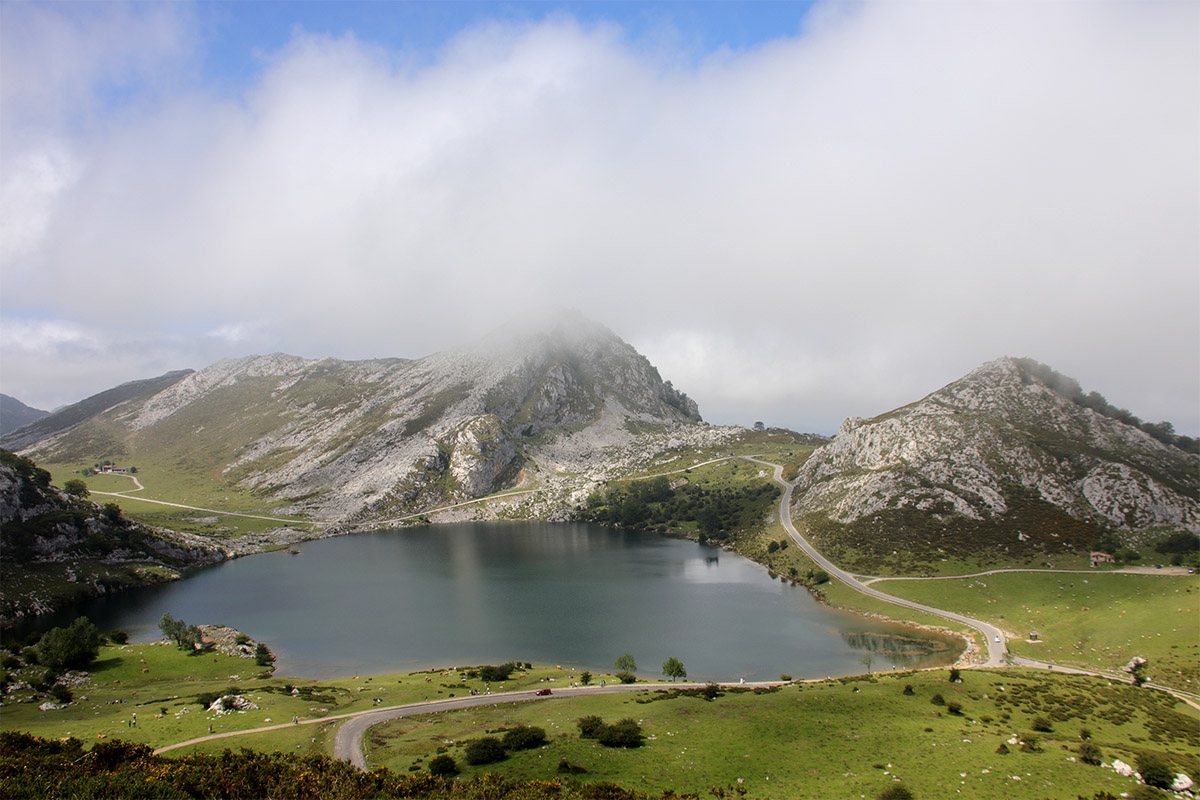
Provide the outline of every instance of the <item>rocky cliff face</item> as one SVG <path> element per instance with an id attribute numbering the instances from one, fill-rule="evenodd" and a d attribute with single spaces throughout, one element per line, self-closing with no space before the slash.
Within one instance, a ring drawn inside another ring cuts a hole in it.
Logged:
<path id="1" fill-rule="evenodd" d="M 932 535 L 943 552 L 955 548 L 955 542 L 941 534 L 963 521 L 1022 522 L 1005 528 L 1013 544 L 1062 538 L 1070 528 L 1077 547 L 1086 547 L 1088 537 L 1104 531 L 1120 531 L 1136 540 L 1136 533 L 1164 525 L 1200 532 L 1200 457 L 1163 443 L 1139 429 L 1071 401 L 1039 378 L 1028 362 L 1006 358 L 989 363 L 918 402 L 869 420 L 848 419 L 832 442 L 816 451 L 799 473 L 792 512 L 817 521 L 857 527 L 856 549 L 892 550 L 888 532 L 912 523 L 915 511 L 943 529 Z M 877 523 L 875 542 L 865 529 L 864 522 Z"/>
<path id="2" fill-rule="evenodd" d="M 475 347 L 416 360 L 339 361 L 334 359 L 307 360 L 279 354 L 224 361 L 186 376 L 150 396 L 131 399 L 68 431 L 37 442 L 27 451 L 42 461 L 66 460 L 98 442 L 108 450 L 92 458 L 133 458 L 220 472 L 224 480 L 324 520 L 367 523 L 474 498 L 520 483 L 549 486 L 560 473 L 597 471 L 600 462 L 643 442 L 647 453 L 659 452 L 673 437 L 705 431 L 694 402 L 662 380 L 651 363 L 608 330 L 577 317 L 565 317 L 546 329 L 506 331 Z M 651 429 L 658 443 L 647 441 Z"/>
<path id="3" fill-rule="evenodd" d="M 0 624 L 31 614 L 48 612 L 63 604 L 110 591 L 179 577 L 179 571 L 224 560 L 226 556 L 217 545 L 197 537 L 148 528 L 87 500 L 70 497 L 50 484 L 50 475 L 29 460 L 0 449 L 0 569 L 4 591 L 0 599 Z"/>

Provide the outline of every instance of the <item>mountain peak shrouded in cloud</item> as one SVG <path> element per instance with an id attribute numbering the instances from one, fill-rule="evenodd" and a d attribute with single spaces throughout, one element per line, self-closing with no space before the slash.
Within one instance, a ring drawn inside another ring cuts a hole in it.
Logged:
<path id="1" fill-rule="evenodd" d="M 1145 419 L 1170 420 L 1181 433 L 1200 434 L 1200 106 L 1200 6 L 1175 3 L 941 4 L 862 3 L 770 4 L 773 16 L 720 3 L 732 40 L 694 24 L 719 4 L 471 5 L 404 7 L 344 4 L 0 4 L 0 389 L 37 406 L 56 407 L 125 381 L 254 351 L 347 359 L 413 357 L 463 346 L 515 317 L 568 306 L 614 329 L 697 400 L 710 421 L 833 432 L 844 417 L 892 408 L 1002 352 L 1032 353 Z"/>

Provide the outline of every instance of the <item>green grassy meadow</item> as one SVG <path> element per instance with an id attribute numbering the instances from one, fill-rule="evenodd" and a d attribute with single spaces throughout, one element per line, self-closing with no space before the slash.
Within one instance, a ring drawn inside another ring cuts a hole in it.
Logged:
<path id="1" fill-rule="evenodd" d="M 877 581 L 875 588 L 940 608 L 954 609 L 969 616 L 989 621 L 1009 632 L 1008 650 L 1016 655 L 1067 666 L 1086 668 L 1116 674 L 1134 655 L 1149 659 L 1148 673 L 1154 682 L 1200 694 L 1200 575 L 1133 574 L 1109 572 L 1082 573 L 1014 572 L 975 577 L 929 581 Z M 1038 632 L 1038 641 L 1029 640 L 1030 631 Z"/>
<path id="2" fill-rule="evenodd" d="M 814 798 L 876 796 L 893 780 L 902 780 L 917 797 L 1040 798 L 1127 792 L 1136 784 L 1110 770 L 1072 760 L 1085 726 L 1107 762 L 1117 757 L 1131 764 L 1142 749 L 1162 753 L 1180 772 L 1200 770 L 1200 712 L 1161 693 L 1086 677 L 1006 670 L 986 672 L 964 671 L 961 684 L 948 683 L 946 671 L 906 673 L 788 685 L 770 692 L 728 690 L 714 701 L 649 690 L 636 694 L 550 699 L 396 720 L 373 728 L 368 737 L 368 765 L 401 771 L 420 768 L 441 752 L 454 757 L 466 777 L 493 771 L 524 779 L 553 780 L 562 760 L 586 770 L 580 780 L 608 781 L 653 794 L 669 790 L 707 795 L 711 787 L 742 786 L 750 797 Z M 520 724 L 541 727 L 549 738 L 542 748 L 512 754 L 499 764 L 468 768 L 462 749 L 467 741 Z M 580 737 L 575 720 L 594 713 L 608 722 L 636 718 L 647 738 L 641 749 L 610 749 Z M 930 701 L 936 693 L 963 706 L 957 715 Z M 1050 721 L 1051 732 L 1033 732 L 1038 716 Z M 1016 736 L 1005 755 L 996 751 Z"/>
<path id="3" fill-rule="evenodd" d="M 1034 798 L 1088 796 L 1132 790 L 1133 780 L 1073 759 L 1084 727 L 1109 763 L 1115 757 L 1132 764 L 1139 752 L 1151 751 L 1165 757 L 1177 771 L 1200 774 L 1200 711 L 1160 692 L 1094 678 L 1030 670 L 1007 670 L 962 672 L 962 683 L 949 683 L 947 670 L 863 676 L 753 691 L 731 686 L 713 701 L 648 687 L 633 694 L 563 696 L 406 718 L 372 728 L 366 744 L 369 768 L 384 766 L 402 773 L 422 769 L 439 752 L 454 756 L 466 775 L 494 772 L 516 778 L 554 779 L 561 760 L 586 770 L 576 780 L 607 781 L 656 794 L 669 790 L 707 795 L 711 787 L 741 786 L 749 797 L 873 797 L 898 778 L 919 797 Z M 483 683 L 453 670 L 315 681 L 263 674 L 250 660 L 216 654 L 189 655 L 168 644 L 106 645 L 92 668 L 90 683 L 74 688 L 74 703 L 59 710 L 39 711 L 44 697 L 23 689 L 4 697 L 0 727 L 50 738 L 72 737 L 91 743 L 117 738 L 161 747 L 204 736 L 278 725 L 272 730 L 210 741 L 172 752 L 217 752 L 244 747 L 266 752 L 331 753 L 337 715 L 465 693 Z M 467 768 L 461 751 L 465 741 L 519 724 L 543 727 L 549 742 L 485 767 Z M 611 723 L 627 717 L 638 720 L 647 739 L 641 749 L 610 749 L 580 738 L 574 721 L 592 713 Z M 202 709 L 195 699 L 204 692 L 225 692 L 234 686 L 260 708 L 219 717 Z M 577 675 L 552 667 L 536 667 L 492 689 L 496 693 L 577 680 Z M 1050 722 L 1051 731 L 1034 732 L 1038 716 Z M 946 705 L 930 702 L 939 693 Z"/>

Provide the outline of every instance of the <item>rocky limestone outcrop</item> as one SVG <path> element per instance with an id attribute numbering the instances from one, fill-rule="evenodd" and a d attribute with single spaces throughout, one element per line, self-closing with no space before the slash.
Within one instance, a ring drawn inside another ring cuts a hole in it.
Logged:
<path id="1" fill-rule="evenodd" d="M 916 403 L 869 420 L 847 419 L 832 442 L 818 449 L 800 470 L 793 498 L 793 514 L 820 513 L 839 523 L 850 523 L 886 510 L 908 508 L 978 520 L 1006 514 L 1013 487 L 1022 487 L 1075 518 L 1126 531 L 1139 531 L 1158 526 L 1176 526 L 1200 532 L 1200 457 L 1161 442 L 1137 428 L 1072 402 L 1036 378 L 1018 359 L 1004 358 L 987 364 Z"/>
<path id="2" fill-rule="evenodd" d="M 225 360 L 177 380 L 151 396 L 129 400 L 69 430 L 33 444 L 25 453 L 47 462 L 108 447 L 149 454 L 158 464 L 187 463 L 221 474 L 227 483 L 267 498 L 279 511 L 302 513 L 323 522 L 362 526 L 476 498 L 516 485 L 525 476 L 555 472 L 557 442 L 565 438 L 591 441 L 587 449 L 598 457 L 632 441 L 631 425 L 659 435 L 645 435 L 644 446 L 657 452 L 678 431 L 704 426 L 694 402 L 663 380 L 647 359 L 611 332 L 576 315 L 566 315 L 540 327 L 507 329 L 473 346 L 412 361 L 399 359 L 347 362 L 329 358 L 309 360 L 281 354 Z"/>

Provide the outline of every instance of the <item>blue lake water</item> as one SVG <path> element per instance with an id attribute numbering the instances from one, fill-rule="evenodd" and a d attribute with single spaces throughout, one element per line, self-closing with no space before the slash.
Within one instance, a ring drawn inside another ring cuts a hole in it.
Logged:
<path id="1" fill-rule="evenodd" d="M 138 642 L 158 638 L 157 622 L 165 612 L 195 624 L 224 623 L 267 643 L 277 655 L 277 674 L 318 678 L 407 671 L 438 667 L 524 661 L 605 672 L 623 652 L 634 655 L 642 678 L 659 677 L 662 662 L 673 656 L 683 661 L 691 680 L 773 680 L 785 673 L 798 678 L 862 673 L 864 653 L 872 653 L 874 671 L 950 664 L 962 648 L 956 641 L 834 610 L 815 602 L 805 590 L 771 578 L 763 567 L 736 555 L 688 541 L 582 524 L 533 523 L 487 524 L 479 523 L 364 533 L 299 544 L 295 555 L 283 551 L 246 557 L 193 573 L 184 580 L 83 603 L 58 618 L 68 621 L 78 614 L 87 614 L 101 629 L 123 628 Z"/>

